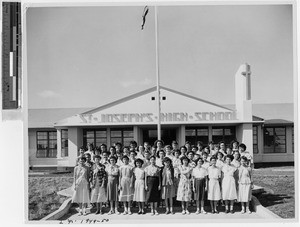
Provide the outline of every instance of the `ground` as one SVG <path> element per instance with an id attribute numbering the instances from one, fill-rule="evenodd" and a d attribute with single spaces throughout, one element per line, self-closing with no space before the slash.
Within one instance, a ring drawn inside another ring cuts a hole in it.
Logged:
<path id="1" fill-rule="evenodd" d="M 257 197 L 263 206 L 283 218 L 295 218 L 295 201 L 294 170 L 294 166 L 287 166 L 285 167 L 271 167 L 255 169 L 253 173 L 253 177 L 255 185 L 264 187 L 265 191 L 264 193 L 257 195 Z M 66 198 L 66 197 L 57 195 L 57 192 L 71 186 L 73 182 L 72 174 L 57 175 L 51 174 L 53 175 L 33 175 L 29 176 L 29 220 L 38 220 L 57 210 Z"/>

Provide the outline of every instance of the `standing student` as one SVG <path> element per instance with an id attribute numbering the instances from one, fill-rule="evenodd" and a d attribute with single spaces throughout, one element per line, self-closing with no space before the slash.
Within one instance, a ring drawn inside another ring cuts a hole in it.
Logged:
<path id="1" fill-rule="evenodd" d="M 211 140 L 208 144 L 209 152 L 206 152 L 211 155 L 212 155 L 214 151 L 214 142 L 212 141 Z"/>
<path id="2" fill-rule="evenodd" d="M 117 153 L 119 153 L 117 152 L 122 153 L 122 144 L 119 142 L 115 143 L 116 154 Z"/>
<path id="3" fill-rule="evenodd" d="M 163 150 L 164 142 L 161 140 L 157 140 L 154 142 L 154 146 L 156 149 L 156 154 L 161 150 Z"/>
<path id="4" fill-rule="evenodd" d="M 144 157 L 144 153 L 145 149 L 143 145 L 139 145 L 138 147 L 138 151 L 136 157 L 137 158 L 143 159 Z"/>
<path id="5" fill-rule="evenodd" d="M 125 215 L 127 214 L 131 215 L 132 213 L 130 209 L 131 203 L 133 199 L 133 168 L 130 164 L 129 166 L 129 159 L 127 156 L 123 156 L 123 160 L 122 158 L 124 164 L 120 167 L 119 168 L 119 174 L 120 172 L 119 179 L 119 189 L 120 193 L 119 196 L 119 200 L 121 203 L 122 201 L 124 206 L 124 210 L 123 214 Z"/>
<path id="6" fill-rule="evenodd" d="M 238 150 L 235 150 L 233 154 L 234 159 L 233 160 L 231 163 L 237 170 L 236 171 L 234 174 L 234 176 L 236 184 L 236 189 L 238 193 L 238 189 L 239 185 L 238 183 L 239 177 L 239 167 L 241 166 L 240 159 L 240 154 Z"/>
<path id="7" fill-rule="evenodd" d="M 170 158 L 171 160 L 175 157 L 174 156 L 172 153 L 171 146 L 170 145 L 166 145 L 164 148 L 165 152 L 166 155 L 164 156 Z"/>
<path id="8" fill-rule="evenodd" d="M 139 209 L 138 214 L 145 214 L 144 207 L 146 199 L 145 182 L 145 172 L 143 168 L 142 169 L 143 164 L 143 160 L 138 158 L 138 159 L 135 160 L 135 167 L 133 171 L 134 175 L 133 174 L 134 180 L 134 190 L 133 201 L 137 202 L 138 204 Z"/>
<path id="9" fill-rule="evenodd" d="M 78 164 L 79 165 L 74 168 L 74 192 L 72 198 L 72 203 L 78 203 L 79 205 L 79 215 L 86 215 L 86 205 L 90 203 L 89 192 L 88 170 L 84 163 L 86 162 L 86 158 L 84 157 L 79 157 Z"/>
<path id="10" fill-rule="evenodd" d="M 174 175 L 174 169 L 172 165 L 172 161 L 170 158 L 166 157 L 163 159 L 164 167 L 162 171 L 162 199 L 164 199 L 165 200 L 166 212 L 165 214 L 170 214 L 168 213 L 174 214 L 173 209 L 173 197 L 175 197 Z"/>
<path id="11" fill-rule="evenodd" d="M 134 167 L 134 163 L 136 158 L 136 154 L 135 150 L 131 149 L 130 152 L 129 161 L 129 165 L 132 167 Z M 126 157 L 128 157 L 127 155 Z"/>
<path id="12" fill-rule="evenodd" d="M 113 156 L 116 157 L 116 150 L 115 146 L 110 146 L 109 151 L 109 157 Z"/>
<path id="13" fill-rule="evenodd" d="M 109 216 L 111 214 L 119 214 L 118 209 L 117 211 L 118 205 L 118 196 L 119 176 L 119 168 L 116 164 L 117 159 L 115 158 L 117 157 L 111 156 L 109 162 L 110 160 L 110 164 L 106 169 L 108 177 L 107 188 L 107 196 L 108 200 L 110 203 L 110 211 L 108 212 Z"/>
<path id="14" fill-rule="evenodd" d="M 163 167 L 163 159 L 165 158 L 165 154 L 164 150 L 160 150 L 157 152 L 156 165 L 162 169 Z"/>
<path id="15" fill-rule="evenodd" d="M 239 142 L 237 140 L 233 140 L 230 145 L 232 152 L 237 151 L 239 150 L 238 145 L 239 147 Z"/>
<path id="16" fill-rule="evenodd" d="M 145 186 L 146 192 L 146 200 L 149 204 L 150 202 L 151 210 L 151 214 L 154 215 L 158 215 L 157 206 L 157 204 L 160 200 L 161 180 L 161 176 L 160 169 L 159 167 L 155 165 L 156 157 L 151 155 L 150 160 L 150 165 L 145 168 L 145 182 L 146 188 Z"/>
<path id="17" fill-rule="evenodd" d="M 179 158 L 181 153 L 179 149 L 176 149 L 174 152 L 174 158 L 172 159 L 172 163 L 174 170 L 174 180 L 175 192 L 176 197 L 177 195 L 178 187 L 180 176 L 180 172 L 179 168 L 181 165 L 181 159 Z"/>
<path id="18" fill-rule="evenodd" d="M 192 199 L 191 177 L 191 173 L 192 169 L 188 164 L 189 164 L 189 159 L 185 156 L 181 158 L 181 164 L 182 164 L 179 168 L 180 174 L 180 178 L 178 186 L 177 196 L 177 200 L 180 201 L 181 201 L 182 209 L 182 214 L 190 214 L 190 212 L 188 210 L 188 204 Z"/>
<path id="19" fill-rule="evenodd" d="M 216 165 L 220 170 L 224 164 L 223 157 L 224 159 L 224 157 L 223 153 L 219 152 L 217 154 L 217 158 Z"/>
<path id="20" fill-rule="evenodd" d="M 235 172 L 237 169 L 232 165 L 231 164 L 232 159 L 233 161 L 233 156 L 231 155 L 227 155 L 225 158 L 225 163 L 221 170 L 223 174 L 222 185 L 222 198 L 224 202 L 225 200 L 225 213 L 229 213 L 229 201 L 230 203 L 230 212 L 233 213 L 234 213 L 233 207 L 234 203 L 234 199 L 235 201 L 237 198 L 236 184 L 235 181 L 234 176 Z"/>
<path id="21" fill-rule="evenodd" d="M 253 169 L 254 166 L 253 159 L 252 155 L 247 151 L 246 150 L 246 145 L 242 143 L 239 146 L 239 150 L 241 158 L 242 157 L 244 156 L 249 160 L 248 165 L 250 167 Z"/>
<path id="22" fill-rule="evenodd" d="M 205 152 L 203 152 L 202 157 L 204 164 L 203 162 L 203 167 L 207 169 L 209 168 L 207 167 L 209 167 L 211 163 L 210 162 L 208 159 L 208 154 Z"/>
<path id="23" fill-rule="evenodd" d="M 204 163 L 202 159 L 201 158 L 197 160 L 197 165 L 192 171 L 192 179 L 193 184 L 194 198 L 196 202 L 197 207 L 196 214 L 199 214 L 200 212 L 200 201 L 201 203 L 201 213 L 207 214 L 206 213 L 205 209 L 204 211 L 205 192 L 205 191 L 207 187 L 207 179 L 208 173 L 206 169 L 202 167 L 203 163 Z"/>
<path id="24" fill-rule="evenodd" d="M 210 160 L 211 161 L 211 165 L 208 169 L 207 168 L 209 181 L 208 186 L 208 200 L 210 200 L 211 207 L 212 211 L 212 213 L 219 213 L 217 208 L 217 204 L 220 199 L 221 201 L 221 192 L 220 187 L 219 180 L 221 176 L 221 171 L 220 169 L 216 167 L 216 157 L 214 156 L 212 156 Z"/>
<path id="25" fill-rule="evenodd" d="M 174 155 L 174 151 L 178 149 L 179 149 L 178 142 L 175 140 L 173 140 L 172 143 L 172 150 Z"/>
<path id="26" fill-rule="evenodd" d="M 185 156 L 186 156 L 187 150 L 188 149 L 184 146 L 181 146 L 180 149 L 181 154 L 180 157 L 181 158 Z"/>
<path id="27" fill-rule="evenodd" d="M 252 198 L 252 192 L 253 184 L 251 174 L 251 167 L 248 166 L 248 162 L 247 158 L 243 156 L 241 159 L 241 165 L 239 168 L 239 179 L 238 183 L 239 183 L 238 197 L 238 201 L 241 202 L 242 209 L 242 213 L 249 212 L 247 213 L 251 213 L 250 209 L 249 208 L 249 204 Z"/>
<path id="28" fill-rule="evenodd" d="M 128 146 L 125 146 L 123 149 L 123 156 L 125 156 L 129 157 L 130 155 L 130 150 Z"/>
<path id="29" fill-rule="evenodd" d="M 93 149 L 93 145 L 89 143 L 87 145 L 87 151 L 83 154 L 87 155 L 85 154 L 89 154 L 91 158 L 92 161 L 93 159 L 94 153 Z"/>
<path id="30" fill-rule="evenodd" d="M 224 155 L 228 154 L 226 152 L 226 146 L 224 141 L 220 141 L 219 144 L 220 150 L 218 151 L 224 154 L 222 155 Z"/>
<path id="31" fill-rule="evenodd" d="M 120 167 L 121 166 L 124 164 L 122 160 L 123 156 L 121 152 L 116 152 L 117 162 L 116 164 Z"/>
<path id="32" fill-rule="evenodd" d="M 150 165 L 150 160 L 151 154 L 150 156 L 150 151 L 146 150 L 144 154 L 144 159 L 142 159 L 143 161 L 142 168 L 144 169 L 148 166 Z"/>
<path id="33" fill-rule="evenodd" d="M 106 168 L 106 170 L 109 165 L 110 165 L 109 160 L 109 155 L 107 151 L 106 151 L 102 153 L 102 158 L 100 162 L 100 163 L 104 165 Z"/>
<path id="34" fill-rule="evenodd" d="M 201 157 L 202 155 L 202 153 L 204 146 L 202 141 L 197 141 L 197 145 L 196 143 L 197 148 L 198 148 L 196 153 L 200 155 Z"/>
<path id="35" fill-rule="evenodd" d="M 97 155 L 94 156 L 94 161 L 95 161 L 93 173 L 91 199 L 91 203 L 96 203 L 96 214 L 102 214 L 102 203 L 103 203 L 107 202 L 106 187 L 107 175 L 105 170 L 105 166 L 102 164 L 100 162 L 101 157 Z"/>

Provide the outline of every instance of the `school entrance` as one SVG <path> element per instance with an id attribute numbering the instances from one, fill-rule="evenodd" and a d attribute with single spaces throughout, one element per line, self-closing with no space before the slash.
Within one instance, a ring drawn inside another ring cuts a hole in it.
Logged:
<path id="1" fill-rule="evenodd" d="M 174 127 L 170 128 L 162 127 L 161 130 L 161 138 L 164 142 L 165 145 L 171 145 L 171 144 L 173 140 L 177 140 L 177 128 Z M 141 142 L 148 142 L 152 145 L 154 145 L 154 143 L 157 139 L 157 128 L 153 128 L 155 127 L 151 128 L 142 128 L 143 141 Z"/>

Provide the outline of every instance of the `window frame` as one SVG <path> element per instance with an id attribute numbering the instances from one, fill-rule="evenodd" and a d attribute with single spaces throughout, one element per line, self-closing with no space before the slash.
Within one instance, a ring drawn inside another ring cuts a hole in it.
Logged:
<path id="1" fill-rule="evenodd" d="M 38 130 L 40 131 L 36 131 L 36 158 L 57 158 L 57 131 L 42 131 Z M 47 148 L 45 149 L 40 149 L 38 145 L 39 145 L 38 141 L 47 141 Z M 39 139 L 38 136 L 39 133 L 45 133 L 47 134 L 47 138 L 45 139 Z M 46 153 L 45 157 L 41 157 L 38 155 L 38 151 L 40 150 L 44 150 Z M 55 141 L 56 147 L 54 148 L 50 148 L 50 140 L 53 141 Z M 54 157 L 49 157 L 50 153 L 50 149 L 55 151 L 56 152 Z M 55 133 L 56 137 L 56 139 L 50 139 L 50 133 Z"/>
<path id="2" fill-rule="evenodd" d="M 287 127 L 285 126 L 265 126 L 263 129 L 263 140 L 264 154 L 282 154 L 287 153 Z M 285 144 L 284 143 L 285 149 L 284 147 L 284 152 L 275 152 L 276 148 L 275 144 L 270 145 L 273 146 L 272 152 L 265 152 L 265 131 L 267 128 L 270 129 L 272 129 L 273 133 L 273 139 L 274 143 L 276 141 L 275 136 L 275 129 L 278 128 L 284 128 Z"/>
<path id="3" fill-rule="evenodd" d="M 97 129 L 91 128 L 87 128 L 83 129 L 83 144 L 86 148 L 87 146 L 87 131 L 93 131 L 93 147 L 96 147 L 97 145 L 97 138 L 103 138 L 101 139 L 105 138 L 106 142 L 103 144 L 107 144 L 108 139 L 108 135 L 107 130 L 106 128 L 95 128 Z M 106 136 L 104 137 L 96 137 L 96 132 L 98 131 L 104 131 Z M 100 143 L 99 146 L 101 145 Z"/>
<path id="4" fill-rule="evenodd" d="M 61 129 L 61 157 L 67 157 L 69 156 L 69 152 L 67 151 L 69 151 L 68 146 L 68 129 Z M 64 136 L 63 131 L 66 131 L 67 135 L 66 139 L 65 137 L 64 139 L 63 134 Z M 63 141 L 63 140 L 67 140 L 67 145 L 65 148 Z M 66 152 L 63 152 L 63 149 L 66 149 Z"/>
<path id="5" fill-rule="evenodd" d="M 185 129 L 185 141 L 193 142 L 188 140 L 190 139 L 187 139 L 187 137 L 195 137 L 195 144 L 193 145 L 196 145 L 197 141 L 202 141 L 205 146 L 209 143 L 209 127 L 207 126 L 208 127 L 202 126 L 186 126 Z M 205 136 L 200 136 L 198 135 L 198 131 L 199 129 L 203 129 L 207 130 L 207 143 L 201 139 L 200 138 L 200 137 L 204 137 Z M 195 136 L 187 136 L 186 131 L 189 130 L 195 130 Z"/>
<path id="6" fill-rule="evenodd" d="M 124 138 L 131 138 L 131 140 L 134 140 L 134 129 L 129 127 L 130 128 L 125 127 L 127 128 L 111 128 L 110 133 L 110 143 L 112 147 L 113 144 L 112 139 L 116 138 L 120 138 L 120 140 L 116 142 L 120 142 L 123 146 L 129 146 L 129 144 L 127 145 L 125 145 L 124 140 Z M 113 131 L 121 131 L 121 137 L 117 136 L 119 137 L 113 137 L 112 134 Z M 132 131 L 132 137 L 124 137 L 124 131 Z"/>
<path id="7" fill-rule="evenodd" d="M 213 142 L 217 144 L 218 143 L 221 141 L 224 141 L 227 148 L 228 147 L 229 147 L 231 143 L 232 140 L 236 139 L 236 126 L 213 126 L 212 129 L 212 135 L 211 137 Z M 217 142 L 218 141 L 215 141 L 213 133 L 214 128 L 215 129 L 222 129 L 223 131 L 222 135 L 222 139 L 221 140 Z M 233 129 L 233 137 L 230 142 L 229 140 L 227 144 L 226 141 L 225 136 L 226 138 L 225 131 L 227 129 Z"/>
<path id="8" fill-rule="evenodd" d="M 259 153 L 258 140 L 258 125 L 252 125 L 253 135 L 253 154 L 258 154 Z M 256 128 L 256 134 L 254 134 L 254 128 Z M 254 143 L 254 137 L 256 137 L 256 143 Z M 254 147 L 256 146 L 257 148 L 256 153 Z"/>

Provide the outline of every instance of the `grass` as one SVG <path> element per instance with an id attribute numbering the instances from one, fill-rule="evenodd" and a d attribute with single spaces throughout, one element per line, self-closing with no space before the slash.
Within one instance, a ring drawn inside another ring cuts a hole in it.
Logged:
<path id="1" fill-rule="evenodd" d="M 283 218 L 295 218 L 295 186 L 294 171 L 285 171 L 286 168 L 278 167 L 267 167 L 269 168 L 255 169 L 253 175 L 254 184 L 264 187 L 265 192 L 261 194 L 257 195 L 257 197 L 262 205 L 274 213 Z M 288 168 L 293 169 L 293 166 Z"/>
<path id="2" fill-rule="evenodd" d="M 44 177 L 36 176 L 30 176 L 29 179 L 29 220 L 39 220 L 58 209 L 64 201 L 65 201 L 66 197 L 58 195 L 57 192 L 71 186 L 73 182 L 72 176 L 59 176 L 42 176 Z"/>

